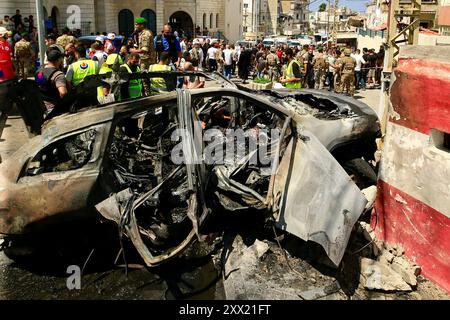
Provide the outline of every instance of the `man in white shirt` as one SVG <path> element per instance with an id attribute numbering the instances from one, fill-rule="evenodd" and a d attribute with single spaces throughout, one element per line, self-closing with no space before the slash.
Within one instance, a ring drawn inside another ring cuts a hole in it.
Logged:
<path id="1" fill-rule="evenodd" d="M 217 65 L 216 54 L 218 50 L 215 43 L 215 45 L 214 45 L 208 49 L 207 53 L 209 61 L 209 71 L 216 71 L 217 69 Z"/>
<path id="2" fill-rule="evenodd" d="M 97 61 L 99 66 L 101 67 L 106 60 L 108 56 L 101 48 L 100 44 L 99 43 L 95 43 L 92 45 L 92 49 L 94 52 L 92 59 L 93 61 Z"/>
<path id="3" fill-rule="evenodd" d="M 226 45 L 226 49 L 223 51 L 224 59 L 224 76 L 229 79 L 231 78 L 231 74 L 233 61 L 233 50 L 231 50 L 229 45 Z"/>
<path id="4" fill-rule="evenodd" d="M 361 52 L 358 48 L 355 53 L 356 54 L 351 55 L 356 61 L 355 71 L 355 75 L 356 81 L 355 86 L 357 90 L 360 88 L 360 83 L 361 85 L 361 89 L 364 90 L 366 89 L 366 81 L 362 75 L 361 66 L 366 63 L 366 62 L 361 54 Z"/>
<path id="5" fill-rule="evenodd" d="M 183 39 L 180 43 L 181 49 L 183 53 L 187 51 L 188 47 L 187 46 L 187 39 Z"/>
<path id="6" fill-rule="evenodd" d="M 328 91 L 334 91 L 334 76 L 336 59 L 333 54 L 332 50 L 330 49 L 329 48 L 327 55 L 327 66 L 328 64 L 327 81 L 329 86 Z"/>
<path id="7" fill-rule="evenodd" d="M 65 55 L 65 50 L 60 45 L 56 44 L 56 36 L 52 34 L 50 34 L 46 36 L 45 41 L 47 48 L 56 48 L 60 51 L 63 56 Z M 47 52 L 45 54 L 44 61 L 44 65 L 45 67 L 48 63 L 48 61 Z"/>

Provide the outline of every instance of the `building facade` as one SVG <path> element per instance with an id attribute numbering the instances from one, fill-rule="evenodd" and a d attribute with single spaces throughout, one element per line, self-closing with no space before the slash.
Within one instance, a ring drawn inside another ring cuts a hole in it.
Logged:
<path id="1" fill-rule="evenodd" d="M 441 0 L 441 1 L 438 12 L 437 26 L 440 34 L 446 36 L 450 36 L 450 0 Z"/>
<path id="2" fill-rule="evenodd" d="M 315 33 L 319 33 L 323 34 L 332 33 L 335 26 L 336 28 L 336 32 L 343 32 L 354 31 L 355 29 L 351 27 L 348 23 L 349 19 L 357 14 L 347 7 L 341 7 L 336 9 L 332 4 L 329 8 L 328 6 L 325 11 L 321 11 L 309 12 L 309 22 L 310 30 Z"/>
<path id="3" fill-rule="evenodd" d="M 253 20 L 257 28 L 257 32 L 253 26 L 253 32 L 256 32 L 264 34 L 264 36 L 279 35 L 293 36 L 299 34 L 306 33 L 308 29 L 308 10 L 309 0 L 253 0 L 255 1 L 248 0 L 249 2 L 253 2 L 252 12 L 259 12 L 256 16 L 256 21 Z"/>
<path id="4" fill-rule="evenodd" d="M 261 0 L 243 0 L 243 28 L 244 36 L 252 36 L 253 34 L 257 32 L 259 13 L 260 8 Z"/>
<path id="5" fill-rule="evenodd" d="M 218 0 L 214 1 L 202 0 L 136 0 L 132 1 L 96 0 L 43 0 L 45 17 L 50 16 L 59 29 L 63 28 L 68 20 L 74 13 L 77 5 L 79 9 L 83 34 L 89 34 L 93 32 L 114 32 L 129 35 L 134 27 L 134 18 L 144 16 L 149 22 L 148 26 L 154 33 L 159 33 L 165 23 L 170 23 L 175 29 L 184 31 L 186 35 L 195 36 L 196 30 L 200 29 L 203 34 L 204 30 L 212 36 L 225 38 L 231 41 L 236 41 L 242 37 L 242 0 Z M 0 2 L 0 12 L 6 14 L 13 15 L 16 9 L 20 9 L 22 16 L 34 15 L 36 18 L 36 6 L 34 0 L 7 0 Z"/>
<path id="6" fill-rule="evenodd" d="M 278 25 L 279 33 L 283 35 L 291 36 L 299 34 L 306 34 L 309 28 L 308 17 L 308 8 L 309 2 L 305 0 L 284 0 L 280 1 L 281 6 L 280 9 L 280 14 L 278 18 Z"/>

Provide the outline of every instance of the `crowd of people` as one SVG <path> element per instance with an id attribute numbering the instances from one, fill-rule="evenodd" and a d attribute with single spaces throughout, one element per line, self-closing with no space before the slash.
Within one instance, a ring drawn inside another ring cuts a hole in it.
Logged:
<path id="1" fill-rule="evenodd" d="M 244 47 L 221 40 L 212 43 L 210 38 L 199 38 L 179 37 L 170 25 L 165 25 L 161 33 L 155 36 L 146 26 L 147 20 L 141 17 L 136 19 L 133 34 L 118 45 L 115 33 L 103 33 L 107 36 L 98 35 L 89 47 L 77 39 L 77 35 L 66 28 L 60 35 L 55 28 L 47 30 L 45 59 L 40 67 L 36 60 L 38 56 L 37 34 L 32 15 L 25 20 L 18 9 L 14 17 L 5 16 L 0 25 L 0 79 L 14 72 L 23 79 L 33 74 L 44 96 L 46 113 L 50 113 L 59 100 L 76 87 L 89 75 L 105 74 L 114 70 L 129 73 L 148 71 L 214 71 L 222 73 L 228 80 L 233 77 L 240 78 L 244 84 L 250 79 L 260 78 L 275 83 L 275 87 L 283 87 L 293 89 L 306 88 L 327 89 L 339 93 L 345 92 L 353 97 L 356 88 L 364 90 L 379 85 L 384 57 L 384 49 L 382 45 L 378 53 L 373 49 L 354 50 L 334 47 L 325 48 L 312 46 L 295 47 L 281 46 L 265 47 L 261 42 L 253 47 Z M 112 91 L 107 83 L 97 89 L 97 99 L 100 104 L 127 98 L 133 98 L 152 94 L 151 90 L 163 91 L 168 89 L 163 78 L 154 78 L 149 81 L 141 79 L 130 81 L 122 86 L 119 93 Z M 178 87 L 194 89 L 205 87 L 205 79 L 197 76 L 188 76 L 178 79 Z"/>
<path id="2" fill-rule="evenodd" d="M 378 53 L 373 49 L 364 48 L 362 54 L 359 49 L 347 47 L 340 48 L 332 46 L 325 49 L 320 46 L 306 45 L 301 48 L 295 47 L 289 48 L 287 45 L 267 48 L 261 44 L 257 47 L 243 50 L 238 57 L 239 76 L 245 82 L 249 77 L 263 78 L 276 83 L 275 87 L 300 88 L 328 89 L 337 93 L 346 93 L 353 96 L 355 90 L 373 88 L 380 85 L 384 59 L 384 46 L 380 46 Z"/>

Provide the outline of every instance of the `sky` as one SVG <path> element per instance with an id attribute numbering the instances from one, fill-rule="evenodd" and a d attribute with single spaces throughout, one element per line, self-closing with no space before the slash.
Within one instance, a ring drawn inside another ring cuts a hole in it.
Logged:
<path id="1" fill-rule="evenodd" d="M 366 7 L 365 4 L 373 2 L 369 0 L 340 0 L 339 3 L 339 7 L 345 6 L 350 8 L 355 11 L 361 12 L 365 12 Z M 316 11 L 322 2 L 328 4 L 328 0 L 310 0 L 310 10 L 312 11 Z M 331 0 L 331 3 L 334 3 L 334 0 Z"/>

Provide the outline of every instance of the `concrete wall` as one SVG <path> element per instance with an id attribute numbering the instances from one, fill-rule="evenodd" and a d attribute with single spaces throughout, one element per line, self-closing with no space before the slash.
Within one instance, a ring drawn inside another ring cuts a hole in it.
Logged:
<path id="1" fill-rule="evenodd" d="M 203 13 L 207 15 L 207 27 L 210 32 L 222 31 L 227 38 L 232 39 L 240 39 L 242 35 L 242 0 L 225 0 L 221 1 L 201 0 L 138 0 L 128 1 L 106 0 L 78 0 L 75 2 L 72 0 L 44 0 L 44 6 L 49 16 L 53 7 L 56 6 L 59 11 L 59 23 L 64 23 L 68 16 L 66 11 L 68 6 L 75 4 L 79 6 L 81 10 L 81 22 L 91 22 L 90 32 L 99 31 L 113 32 L 118 32 L 118 15 L 121 9 L 128 9 L 132 11 L 135 18 L 141 15 L 141 12 L 146 9 L 151 9 L 156 12 L 157 17 L 156 26 L 157 30 L 161 30 L 163 25 L 168 22 L 171 15 L 177 11 L 184 11 L 190 15 L 194 24 L 194 29 L 197 25 L 203 28 Z M 31 0 L 0 0 L 0 13 L 5 14 L 14 15 L 16 9 L 20 9 L 22 16 L 27 16 L 31 14 L 36 17 L 35 1 Z M 210 25 L 210 14 L 214 15 L 212 28 Z"/>
<path id="2" fill-rule="evenodd" d="M 427 35 L 425 34 L 419 33 L 419 39 L 418 44 L 421 45 L 433 46 L 438 45 L 445 45 L 449 46 L 450 44 L 450 36 Z"/>
<path id="3" fill-rule="evenodd" d="M 95 11 L 94 0 L 77 0 L 76 2 L 72 0 L 44 0 L 43 3 L 48 15 L 50 15 L 53 7 L 57 8 L 59 12 L 58 21 L 59 25 L 61 23 L 65 24 L 71 13 L 67 13 L 67 8 L 71 5 L 78 5 L 81 10 L 81 22 L 91 22 L 90 32 L 95 31 Z M 36 21 L 36 8 L 35 1 L 26 0 L 2 1 L 0 3 L 0 11 L 3 17 L 4 14 L 14 15 L 16 9 L 20 9 L 23 18 L 29 15 L 33 15 Z"/>
<path id="4" fill-rule="evenodd" d="M 377 237 L 391 244 L 401 244 L 405 250 L 406 256 L 421 266 L 423 275 L 450 292 L 450 187 L 448 178 L 450 174 L 450 147 L 444 145 L 445 135 L 450 135 L 450 47 L 438 46 L 401 46 L 398 65 L 394 71 L 394 80 L 391 90 L 391 103 L 380 168 L 376 209 L 372 221 Z"/>
<path id="5" fill-rule="evenodd" d="M 30 15 L 30 14 L 35 16 L 36 12 L 35 8 L 34 3 L 32 3 L 28 0 L 2 1 L 4 0 L 0 1 L 0 17 L 2 20 L 4 15 L 9 15 L 10 17 L 14 15 L 16 10 L 17 9 L 21 10 L 21 13 L 23 17 Z"/>
<path id="6" fill-rule="evenodd" d="M 230 42 L 234 42 L 240 40 L 242 37 L 242 25 L 243 21 L 242 10 L 243 5 L 242 0 L 224 0 L 225 4 L 225 14 L 224 18 L 226 22 L 224 25 L 224 33 Z"/>
<path id="7" fill-rule="evenodd" d="M 373 48 L 377 50 L 378 50 L 380 46 L 384 40 L 382 37 L 378 36 L 373 37 L 358 35 L 357 44 L 358 42 L 358 49 L 360 49 L 362 51 L 363 48 L 367 48 L 369 49 Z"/>

